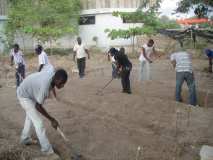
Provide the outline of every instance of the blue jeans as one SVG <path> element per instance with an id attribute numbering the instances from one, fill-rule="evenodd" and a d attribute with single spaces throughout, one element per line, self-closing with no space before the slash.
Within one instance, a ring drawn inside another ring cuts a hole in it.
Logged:
<path id="1" fill-rule="evenodd" d="M 182 102 L 181 93 L 182 86 L 184 82 L 185 80 L 189 89 L 189 104 L 196 106 L 195 105 L 197 104 L 196 89 L 194 77 L 193 73 L 187 72 L 176 72 L 176 101 Z"/>

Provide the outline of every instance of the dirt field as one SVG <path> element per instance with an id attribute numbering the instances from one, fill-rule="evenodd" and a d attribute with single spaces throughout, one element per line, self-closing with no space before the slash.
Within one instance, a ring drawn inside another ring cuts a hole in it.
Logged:
<path id="1" fill-rule="evenodd" d="M 204 144 L 213 145 L 213 75 L 203 72 L 203 68 L 209 64 L 206 60 L 193 59 L 200 108 L 181 103 L 174 102 L 175 79 L 175 73 L 166 56 L 156 61 L 152 64 L 152 80 L 142 83 L 138 82 L 138 60 L 131 60 L 134 64 L 133 70 L 131 74 L 132 95 L 121 93 L 121 87 L 120 80 L 115 80 L 104 90 L 103 95 L 96 95 L 98 89 L 104 86 L 111 77 L 111 67 L 110 63 L 106 61 L 106 57 L 102 55 L 95 55 L 87 62 L 87 73 L 85 79 L 79 79 L 77 73 L 75 73 L 76 68 L 70 57 L 50 56 L 51 64 L 66 68 L 69 73 L 69 80 L 64 89 L 57 92 L 62 102 L 58 102 L 53 99 L 48 99 L 44 105 L 51 115 L 54 115 L 59 121 L 66 136 L 70 139 L 70 143 L 65 143 L 58 133 L 50 126 L 49 122 L 45 119 L 46 126 L 49 139 L 60 155 L 62 159 L 70 159 L 72 153 L 81 154 L 85 159 L 92 160 L 128 160 L 132 159 L 141 160 L 198 160 L 200 147 Z M 14 85 L 13 69 L 8 66 L 7 61 L 1 61 L 0 80 L 0 139 L 0 160 L 17 160 L 34 159 L 40 160 L 43 158 L 40 152 L 40 147 L 36 145 L 26 147 L 19 144 L 19 137 L 22 129 L 25 116 L 17 100 Z M 36 72 L 37 66 L 37 59 L 36 57 L 27 61 L 28 69 L 28 73 Z M 183 93 L 184 100 L 187 100 L 187 88 L 184 84 Z"/>

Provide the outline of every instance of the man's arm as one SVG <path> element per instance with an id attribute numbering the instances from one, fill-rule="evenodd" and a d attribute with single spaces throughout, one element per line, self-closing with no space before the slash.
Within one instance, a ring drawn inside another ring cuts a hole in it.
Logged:
<path id="1" fill-rule="evenodd" d="M 142 48 L 142 53 L 146 60 L 150 62 L 148 63 L 152 63 L 152 62 L 147 56 L 144 48 Z"/>
<path id="2" fill-rule="evenodd" d="M 173 66 L 174 69 L 176 66 L 176 61 L 174 60 L 172 60 L 171 63 Z"/>
<path id="3" fill-rule="evenodd" d="M 89 59 L 90 59 L 90 55 L 88 49 L 85 49 L 86 54 L 87 52 L 88 58 Z"/>
<path id="4" fill-rule="evenodd" d="M 59 128 L 59 124 L 56 119 L 49 115 L 47 111 L 45 110 L 41 104 L 37 103 L 36 102 L 36 106 L 35 106 L 37 110 L 38 111 L 45 117 L 50 121 L 53 128 L 57 129 L 58 126 Z"/>
<path id="5" fill-rule="evenodd" d="M 14 58 L 12 54 L 10 57 L 10 61 L 11 67 L 13 64 L 13 62 Z"/>
<path id="6" fill-rule="evenodd" d="M 42 69 L 44 65 L 45 64 L 40 64 L 38 72 L 40 72 Z"/>

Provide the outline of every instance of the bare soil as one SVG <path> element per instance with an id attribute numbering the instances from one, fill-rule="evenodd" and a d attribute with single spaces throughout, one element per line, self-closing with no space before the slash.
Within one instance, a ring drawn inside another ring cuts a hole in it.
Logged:
<path id="1" fill-rule="evenodd" d="M 100 54 L 92 56 L 91 60 L 87 61 L 87 70 L 85 79 L 79 79 L 76 72 L 76 67 L 69 56 L 51 56 L 50 61 L 57 67 L 64 67 L 69 72 L 69 80 L 64 89 L 58 91 L 58 95 L 61 100 L 61 103 L 53 99 L 48 99 L 44 105 L 51 115 L 55 116 L 59 121 L 66 136 L 69 138 L 70 142 L 65 142 L 55 130 L 50 125 L 48 121 L 44 118 L 49 139 L 62 159 L 71 159 L 71 155 L 78 154 L 89 160 L 128 160 L 133 159 L 142 160 L 194 160 L 199 159 L 199 153 L 200 147 L 204 144 L 213 145 L 213 75 L 203 72 L 203 70 L 209 63 L 205 60 L 197 59 L 193 60 L 199 103 L 199 107 L 194 107 L 187 104 L 187 94 L 188 90 L 186 85 L 183 86 L 183 93 L 184 103 L 179 103 L 174 101 L 175 81 L 175 72 L 166 57 L 157 60 L 153 63 L 151 72 L 152 80 L 142 83 L 138 81 L 138 60 L 132 60 L 134 65 L 131 76 L 132 95 L 121 93 L 121 87 L 120 80 L 116 79 L 103 91 L 103 95 L 96 95 L 97 91 L 105 85 L 111 78 L 111 66 L 106 57 Z M 19 139 L 24 122 L 25 114 L 17 100 L 14 85 L 14 69 L 11 68 L 7 60 L 1 60 L 0 81 L 0 151 L 0 160 L 13 160 L 36 159 L 43 158 L 39 145 L 27 146 L 20 146 Z M 27 74 L 37 71 L 37 57 L 27 60 Z"/>

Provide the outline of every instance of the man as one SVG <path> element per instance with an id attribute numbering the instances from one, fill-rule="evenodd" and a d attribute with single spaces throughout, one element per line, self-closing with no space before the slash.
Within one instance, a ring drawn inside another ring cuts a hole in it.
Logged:
<path id="1" fill-rule="evenodd" d="M 42 46 L 41 45 L 37 45 L 37 48 L 36 46 L 35 51 L 38 56 L 39 67 L 38 72 L 46 70 L 49 70 L 47 69 L 51 66 L 49 62 L 47 54 L 45 53 Z"/>
<path id="2" fill-rule="evenodd" d="M 172 64 L 176 71 L 176 101 L 182 102 L 181 93 L 182 86 L 184 82 L 185 80 L 189 89 L 189 104 L 196 106 L 197 102 L 196 91 L 195 81 L 193 72 L 192 68 L 192 64 L 191 55 L 182 49 L 182 51 L 179 51 L 172 54 L 170 58 Z"/>
<path id="3" fill-rule="evenodd" d="M 110 50 L 108 52 L 108 61 L 111 61 L 112 65 L 112 78 L 119 78 L 118 74 L 117 73 L 117 69 L 116 71 L 117 68 L 116 61 L 114 57 L 116 53 L 117 55 L 118 51 L 118 50 L 114 48 L 110 48 Z"/>
<path id="4" fill-rule="evenodd" d="M 60 125 L 59 124 L 55 118 L 48 114 L 48 113 L 43 106 L 43 104 L 46 98 L 48 98 L 49 94 L 52 90 L 56 88 L 59 89 L 63 88 L 68 78 L 67 72 L 63 69 L 59 69 L 55 71 L 52 71 L 54 70 L 47 72 L 37 72 L 30 75 L 25 79 L 24 80 L 18 88 L 17 91 L 17 96 L 20 103 L 26 114 L 25 125 L 24 123 L 24 128 L 21 135 L 21 143 L 27 145 L 28 145 L 34 142 L 33 141 L 31 137 L 31 129 L 32 125 L 34 126 L 36 133 L 37 136 L 41 146 L 41 151 L 48 155 L 54 153 L 52 146 L 49 142 L 49 141 L 46 135 L 44 125 L 42 119 L 40 115 L 41 115 L 47 118 L 51 123 L 53 128 L 58 129 L 56 128 Z"/>
<path id="5" fill-rule="evenodd" d="M 86 59 L 86 53 L 88 56 L 88 60 L 90 57 L 89 52 L 87 48 L 86 48 L 84 44 L 82 44 L 82 41 L 80 37 L 78 37 L 77 40 L 77 45 L 76 43 L 73 49 L 74 52 L 73 59 L 75 62 L 75 56 L 77 59 L 77 65 L 79 72 L 79 77 L 82 78 L 85 76 Z"/>
<path id="6" fill-rule="evenodd" d="M 20 49 L 18 44 L 14 44 L 13 48 L 10 53 L 10 55 L 11 67 L 14 63 L 15 65 L 16 71 L 15 75 L 16 79 L 16 87 L 18 87 L 23 79 L 25 78 L 25 62 L 24 60 L 22 51 Z"/>
<path id="7" fill-rule="evenodd" d="M 121 78 L 121 82 L 123 90 L 122 92 L 124 93 L 131 94 L 130 80 L 129 78 L 132 67 L 132 63 L 129 60 L 126 54 L 125 55 L 125 50 L 124 48 L 120 48 L 120 51 L 118 53 L 114 52 L 114 57 L 116 61 L 118 74 L 120 74 Z"/>
<path id="8" fill-rule="evenodd" d="M 213 49 L 205 49 L 205 53 L 208 57 L 209 61 L 209 72 L 212 73 L 212 65 L 213 53 Z"/>
<path id="9" fill-rule="evenodd" d="M 140 81 L 146 80 L 150 80 L 150 63 L 152 63 L 151 56 L 151 54 L 155 54 L 154 42 L 151 38 L 146 45 L 145 43 L 144 45 L 143 45 L 141 53 L 139 58 L 140 64 L 140 73 L 139 77 Z"/>

